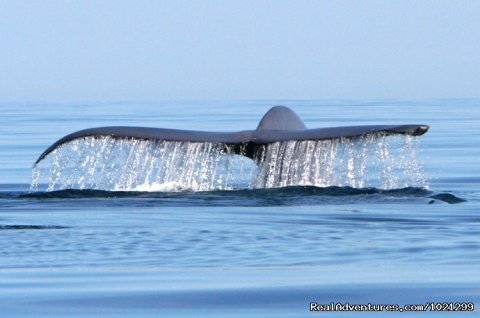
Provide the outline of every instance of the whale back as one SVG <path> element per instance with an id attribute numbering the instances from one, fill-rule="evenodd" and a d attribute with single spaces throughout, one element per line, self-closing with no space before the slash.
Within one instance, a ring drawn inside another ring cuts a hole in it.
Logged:
<path id="1" fill-rule="evenodd" d="M 272 108 L 264 115 L 256 129 L 257 131 L 260 130 L 302 130 L 306 129 L 306 126 L 296 113 L 289 108 L 282 106 L 276 106 Z"/>

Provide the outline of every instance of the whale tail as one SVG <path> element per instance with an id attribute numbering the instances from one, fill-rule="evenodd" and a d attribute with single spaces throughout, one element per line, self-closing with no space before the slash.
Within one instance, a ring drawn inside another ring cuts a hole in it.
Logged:
<path id="1" fill-rule="evenodd" d="M 74 140 L 89 137 L 110 137 L 118 139 L 131 139 L 188 142 L 204 142 L 223 143 L 237 154 L 243 155 L 252 158 L 256 156 L 262 147 L 270 143 L 286 141 L 317 140 L 323 140 L 343 138 L 355 138 L 366 135 L 375 134 L 391 135 L 398 134 L 417 136 L 422 135 L 428 131 L 429 126 L 416 124 L 404 125 L 376 125 L 354 126 L 308 129 L 298 115 L 289 108 L 282 106 L 275 106 L 268 111 L 260 121 L 256 129 L 236 132 L 213 132 L 141 127 L 116 126 L 92 128 L 78 131 L 65 136 L 57 141 L 45 150 L 34 163 L 37 164 L 50 153 L 64 144 Z"/>
<path id="2" fill-rule="evenodd" d="M 256 129 L 257 131 L 266 130 L 303 130 L 308 129 L 303 122 L 297 114 L 289 108 L 284 106 L 276 106 L 268 110 L 262 118 L 259 123 Z"/>

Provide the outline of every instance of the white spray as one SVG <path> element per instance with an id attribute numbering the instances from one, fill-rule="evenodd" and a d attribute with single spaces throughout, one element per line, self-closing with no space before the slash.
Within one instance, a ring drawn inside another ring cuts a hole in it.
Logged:
<path id="1" fill-rule="evenodd" d="M 72 141 L 53 151 L 40 165 L 33 168 L 31 187 L 33 192 L 47 175 L 47 191 L 67 189 L 93 189 L 115 191 L 199 191 L 228 190 L 244 188 L 268 188 L 300 185 L 329 186 L 373 187 L 388 189 L 411 186 L 427 187 L 427 180 L 417 157 L 416 138 L 409 136 L 395 136 L 370 135 L 359 138 L 310 141 L 296 141 L 276 142 L 265 146 L 254 161 L 242 155 L 233 155 L 233 150 L 220 143 L 207 143 L 158 141 L 127 139 L 116 139 L 109 137 L 89 137 Z"/>

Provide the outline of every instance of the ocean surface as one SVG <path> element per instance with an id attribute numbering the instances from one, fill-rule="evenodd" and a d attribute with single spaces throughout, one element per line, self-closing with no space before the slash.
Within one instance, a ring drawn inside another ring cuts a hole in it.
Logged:
<path id="1" fill-rule="evenodd" d="M 312 100 L 71 103 L 0 103 L 0 310 L 2 317 L 370 317 L 477 317 L 480 308 L 480 100 Z M 40 163 L 32 175 L 33 164 L 43 151 L 62 136 L 81 129 L 102 126 L 139 126 L 216 131 L 254 130 L 265 112 L 273 105 L 285 105 L 297 112 L 309 128 L 378 124 L 428 124 L 431 130 L 417 138 L 383 137 L 356 145 L 345 142 L 320 147 L 333 151 L 306 170 L 303 165 L 317 145 L 289 145 L 268 151 L 270 163 L 278 162 L 278 151 L 291 152 L 294 157 L 288 177 L 269 163 L 258 168 L 251 160 L 192 145 L 162 145 L 143 143 L 118 145 L 112 140 L 86 140 L 63 147 Z M 312 303 L 420 305 L 431 306 L 420 312 L 331 312 L 310 312 Z M 174 151 L 178 155 L 159 164 L 157 159 Z M 329 174 L 320 168 L 329 163 Z M 109 156 L 113 148 L 119 155 Z"/>

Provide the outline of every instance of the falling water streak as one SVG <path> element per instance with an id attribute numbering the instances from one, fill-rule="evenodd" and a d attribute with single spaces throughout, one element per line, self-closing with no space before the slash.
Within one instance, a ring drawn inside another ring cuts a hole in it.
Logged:
<path id="1" fill-rule="evenodd" d="M 89 137 L 71 142 L 54 151 L 45 161 L 50 161 L 47 191 L 66 189 L 92 189 L 126 191 L 154 188 L 161 185 L 162 191 L 179 190 L 201 191 L 224 190 L 243 188 L 270 188 L 296 185 L 370 187 L 389 189 L 408 186 L 427 187 L 428 183 L 421 164 L 417 158 L 417 139 L 410 136 L 391 137 L 370 135 L 352 139 L 345 138 L 330 140 L 277 142 L 260 146 L 253 161 L 243 156 L 246 152 L 246 145 L 241 145 L 238 155 L 233 154 L 233 150 L 223 144 L 207 142 L 203 143 L 118 139 L 107 137 Z M 31 191 L 36 190 L 41 179 L 43 169 L 34 165 L 32 172 Z"/>
<path id="2" fill-rule="evenodd" d="M 37 191 L 40 177 L 40 172 L 38 167 L 36 163 L 32 168 L 31 176 L 30 191 L 32 192 Z"/>
<path id="3" fill-rule="evenodd" d="M 417 153 L 418 145 L 418 139 L 411 136 L 406 136 L 404 140 L 404 144 L 401 148 L 404 153 L 403 167 L 403 171 L 408 177 L 412 178 L 414 183 L 424 188 L 429 188 L 428 179 L 423 170 L 423 164 L 420 158 Z"/>

